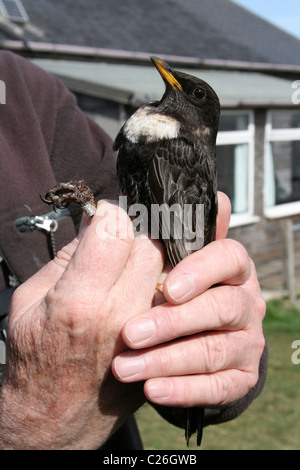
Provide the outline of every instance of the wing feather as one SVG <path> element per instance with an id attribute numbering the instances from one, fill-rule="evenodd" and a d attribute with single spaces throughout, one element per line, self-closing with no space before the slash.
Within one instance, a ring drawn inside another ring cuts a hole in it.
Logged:
<path id="1" fill-rule="evenodd" d="M 152 214 L 151 225 L 154 221 L 158 227 L 165 244 L 169 258 L 173 266 L 189 254 L 214 239 L 217 209 L 216 202 L 216 181 L 214 162 L 207 161 L 207 156 L 202 155 L 200 150 L 183 139 L 176 139 L 157 144 L 154 156 L 151 161 L 149 171 L 149 186 L 151 203 L 159 206 L 164 205 L 165 209 L 170 211 L 164 216 L 160 215 L 161 211 L 155 210 Z M 204 213 L 200 212 L 204 207 Z"/>

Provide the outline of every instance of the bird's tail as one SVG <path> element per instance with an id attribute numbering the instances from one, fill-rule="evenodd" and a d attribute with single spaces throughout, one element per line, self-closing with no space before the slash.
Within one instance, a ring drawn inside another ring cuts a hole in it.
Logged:
<path id="1" fill-rule="evenodd" d="M 204 410 L 204 408 L 196 407 L 191 408 L 187 408 L 186 413 L 186 419 L 185 438 L 188 447 L 189 445 L 189 441 L 192 434 L 197 433 L 197 439 L 196 437 L 197 446 L 200 446 L 201 444 L 203 432 Z"/>

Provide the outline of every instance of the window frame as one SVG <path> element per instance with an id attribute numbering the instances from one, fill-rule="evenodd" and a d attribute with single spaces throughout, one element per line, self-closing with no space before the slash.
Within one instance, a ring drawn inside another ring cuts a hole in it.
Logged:
<path id="1" fill-rule="evenodd" d="M 300 200 L 298 201 L 268 206 L 268 184 L 269 161 L 268 156 L 269 148 L 269 144 L 273 142 L 283 142 L 300 141 L 300 128 L 272 128 L 272 112 L 280 112 L 299 113 L 299 111 L 294 109 L 274 109 L 268 111 L 267 114 L 265 129 L 264 158 L 264 172 L 265 176 L 264 185 L 264 213 L 267 218 L 273 219 L 296 215 L 300 214 Z"/>
<path id="2" fill-rule="evenodd" d="M 248 154 L 248 212 L 237 214 L 232 213 L 230 223 L 230 227 L 234 227 L 254 223 L 260 220 L 260 218 L 254 215 L 254 201 L 255 161 L 255 125 L 254 110 L 246 109 L 237 109 L 235 110 L 226 110 L 222 111 L 222 115 L 228 115 L 247 114 L 249 119 L 248 124 L 248 129 L 239 131 L 219 131 L 217 138 L 217 146 L 229 145 L 248 144 Z"/>

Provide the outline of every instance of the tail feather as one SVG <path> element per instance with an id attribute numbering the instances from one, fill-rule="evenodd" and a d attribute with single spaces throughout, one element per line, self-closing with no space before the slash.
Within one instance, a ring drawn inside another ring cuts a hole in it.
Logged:
<path id="1" fill-rule="evenodd" d="M 195 433 L 197 433 L 196 441 L 198 446 L 202 445 L 201 444 L 203 434 L 204 414 L 204 408 L 195 407 L 186 409 L 186 419 L 185 438 L 188 447 L 189 445 L 189 441 L 191 436 Z"/>

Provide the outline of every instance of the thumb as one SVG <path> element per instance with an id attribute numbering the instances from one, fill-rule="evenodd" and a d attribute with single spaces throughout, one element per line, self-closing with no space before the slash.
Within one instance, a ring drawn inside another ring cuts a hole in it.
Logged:
<path id="1" fill-rule="evenodd" d="M 78 236 L 60 250 L 59 250 L 54 259 L 48 263 L 30 278 L 17 288 L 13 296 L 12 302 L 14 311 L 18 310 L 20 314 L 25 310 L 39 301 L 45 296 L 51 287 L 54 287 L 65 271 L 76 250 L 82 235 L 90 223 L 90 219 L 84 214 L 81 223 Z"/>
<path id="2" fill-rule="evenodd" d="M 216 239 L 219 239 L 226 238 L 229 227 L 230 220 L 231 214 L 231 204 L 230 200 L 226 194 L 222 192 L 218 191 L 218 207 L 219 205 L 218 212 L 217 220 L 216 235 Z"/>
<path id="3" fill-rule="evenodd" d="M 20 316 L 29 308 L 42 299 L 46 295 L 50 288 L 54 286 L 61 277 L 69 263 L 78 245 L 79 241 L 76 237 L 73 241 L 61 249 L 57 254 L 55 258 L 48 263 L 35 274 L 17 288 L 12 297 L 11 310 L 14 310 L 14 315 Z"/>

